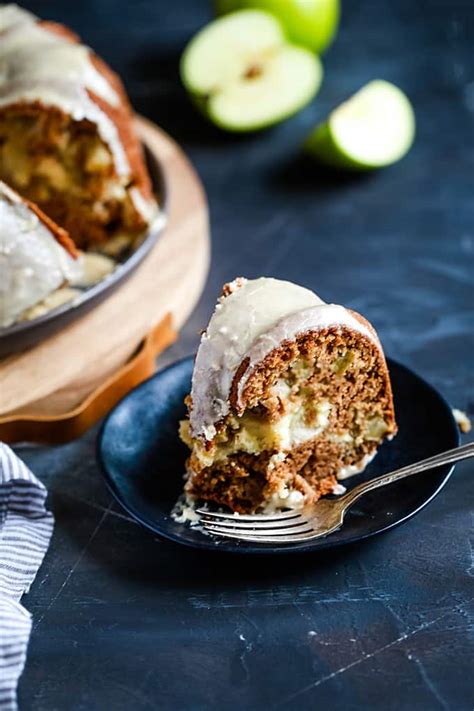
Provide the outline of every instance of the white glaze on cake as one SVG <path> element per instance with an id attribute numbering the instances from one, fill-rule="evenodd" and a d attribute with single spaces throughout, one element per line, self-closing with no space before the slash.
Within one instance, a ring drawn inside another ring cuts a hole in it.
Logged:
<path id="1" fill-rule="evenodd" d="M 4 5 L 0 5 L 0 32 L 10 28 L 19 23 L 30 22 L 35 21 L 37 18 L 30 12 L 22 8 L 15 4 L 6 4 Z"/>
<path id="2" fill-rule="evenodd" d="M 66 282 L 77 279 L 81 269 L 81 260 L 71 257 L 44 223 L 4 184 L 0 183 L 0 327 L 4 327 L 12 323 L 26 310 L 38 303 Z"/>
<path id="3" fill-rule="evenodd" d="M 212 440 L 216 433 L 215 424 L 228 414 L 230 409 L 229 398 L 232 384 L 237 370 L 245 358 L 249 358 L 248 367 L 239 382 L 238 400 L 254 367 L 285 340 L 293 340 L 298 334 L 330 327 L 346 327 L 362 334 L 380 347 L 379 341 L 373 333 L 357 320 L 342 306 L 324 303 L 314 292 L 289 282 L 263 277 L 255 280 L 243 280 L 241 287 L 236 285 L 228 296 L 221 298 L 201 340 L 196 359 L 192 383 L 192 408 L 190 419 L 193 436 Z"/>
<path id="4" fill-rule="evenodd" d="M 109 147 L 114 158 L 114 164 L 119 175 L 128 176 L 130 167 L 114 123 L 94 102 L 89 95 L 90 91 L 112 106 L 117 106 L 119 98 L 111 85 L 95 67 L 91 59 L 91 52 L 87 47 L 72 42 L 37 24 L 38 18 L 14 5 L 1 5 L 0 10 L 0 106 L 7 106 L 23 101 L 29 103 L 39 101 L 46 106 L 55 106 L 78 121 L 86 119 L 95 124 L 102 139 Z"/>

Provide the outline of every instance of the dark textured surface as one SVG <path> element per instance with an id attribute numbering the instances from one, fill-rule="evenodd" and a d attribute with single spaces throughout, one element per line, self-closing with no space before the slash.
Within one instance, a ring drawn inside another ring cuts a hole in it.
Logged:
<path id="1" fill-rule="evenodd" d="M 473 203 L 474 11 L 472 0 L 346 0 L 340 36 L 325 58 L 326 78 L 316 102 L 296 118 L 264 135 L 233 138 L 216 132 L 193 113 L 177 81 L 177 58 L 187 38 L 210 17 L 205 0 L 153 1 L 84 0 L 73 4 L 57 1 L 26 3 L 34 11 L 69 23 L 123 75 L 135 106 L 180 140 L 204 179 L 210 202 L 214 249 L 211 275 L 203 298 L 177 344 L 163 357 L 163 364 L 193 351 L 222 283 L 240 273 L 252 277 L 263 274 L 292 279 L 317 290 L 323 298 L 353 306 L 375 323 L 389 354 L 420 372 L 456 406 L 473 411 L 472 372 L 474 225 Z M 471 711 L 474 703 L 471 662 L 474 652 L 471 609 L 473 562 L 470 543 L 473 464 L 460 465 L 439 498 L 411 522 L 371 541 L 332 553 L 285 560 L 219 559 L 160 542 L 119 513 L 99 476 L 94 458 L 95 430 L 78 442 L 56 449 L 20 448 L 21 454 L 49 487 L 57 524 L 51 550 L 25 603 L 35 616 L 35 626 L 20 693 L 22 708 L 37 711 L 159 709 L 176 711 L 236 709 L 439 710 Z M 407 159 L 379 174 L 343 179 L 333 177 L 298 158 L 298 147 L 311 126 L 336 103 L 377 75 L 396 82 L 413 98 L 418 120 L 417 142 Z"/>
<path id="2" fill-rule="evenodd" d="M 288 545 L 255 545 L 241 541 L 227 540 L 206 535 L 198 528 L 176 522 L 170 514 L 183 489 L 183 472 L 189 451 L 176 435 L 180 421 L 187 415 L 184 400 L 191 388 L 191 380 L 194 358 L 190 356 L 167 367 L 129 394 L 108 417 L 98 436 L 98 461 L 109 487 L 127 512 L 155 533 L 190 546 L 220 552 L 288 555 Z M 407 368 L 389 359 L 388 363 L 397 416 L 398 434 L 391 442 L 385 442 L 363 473 L 344 482 L 349 489 L 358 484 L 456 447 L 459 441 L 459 432 L 448 404 L 435 390 Z M 426 476 L 415 476 L 364 496 L 345 518 L 343 527 L 328 537 L 292 545 L 291 553 L 320 551 L 328 548 L 355 543 L 405 521 L 432 501 L 446 483 L 452 468 L 448 465 L 431 472 Z"/>

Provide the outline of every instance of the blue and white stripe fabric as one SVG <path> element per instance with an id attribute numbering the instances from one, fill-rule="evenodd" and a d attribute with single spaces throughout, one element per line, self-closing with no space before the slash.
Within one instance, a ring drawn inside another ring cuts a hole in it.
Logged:
<path id="1" fill-rule="evenodd" d="M 36 575 L 48 547 L 54 524 L 53 516 L 45 508 L 46 489 L 7 445 L 0 443 L 0 711 L 15 711 L 17 707 L 17 684 L 24 667 L 31 628 L 31 615 L 19 602 L 23 593 L 27 592 Z"/>

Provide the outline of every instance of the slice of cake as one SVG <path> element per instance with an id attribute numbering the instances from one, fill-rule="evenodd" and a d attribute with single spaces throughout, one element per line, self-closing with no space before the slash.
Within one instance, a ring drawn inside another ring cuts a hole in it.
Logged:
<path id="1" fill-rule="evenodd" d="M 66 27 L 52 22 L 45 22 L 15 5 L 0 5 L 0 178 L 31 200 L 69 232 L 76 245 L 83 248 L 99 245 L 110 253 L 128 245 L 148 228 L 158 214 L 139 142 L 135 134 L 131 108 L 119 77 Z"/>
<path id="2" fill-rule="evenodd" d="M 190 499 L 214 502 L 241 513 L 299 507 L 315 501 L 322 495 L 341 491 L 339 480 L 362 471 L 375 455 L 379 444 L 397 432 L 389 376 L 381 344 L 373 327 L 360 315 L 339 305 L 326 304 L 311 291 L 291 283 L 270 278 L 239 279 L 226 286 L 201 341 L 195 362 L 191 393 L 187 400 L 189 418 L 181 423 L 180 436 L 192 451 L 187 463 L 186 495 Z"/>
<path id="3" fill-rule="evenodd" d="M 58 306 L 76 294 L 72 289 L 64 289 L 59 294 L 57 290 L 80 277 L 82 270 L 82 259 L 66 231 L 60 228 L 34 205 L 21 197 L 0 180 L 0 327 L 8 326 L 36 305 L 56 293 L 55 301 L 49 307 Z"/>

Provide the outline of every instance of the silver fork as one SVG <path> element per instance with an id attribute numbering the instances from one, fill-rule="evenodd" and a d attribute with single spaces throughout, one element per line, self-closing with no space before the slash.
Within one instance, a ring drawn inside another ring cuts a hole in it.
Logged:
<path id="1" fill-rule="evenodd" d="M 288 544 L 311 540 L 331 534 L 340 527 L 349 508 L 364 494 L 409 476 L 445 465 L 454 463 L 474 456 L 474 441 L 458 448 L 453 449 L 360 484 L 342 496 L 335 499 L 322 498 L 317 502 L 300 510 L 292 510 L 280 513 L 241 515 L 212 512 L 205 509 L 198 509 L 204 529 L 214 535 L 257 543 L 271 543 Z"/>

